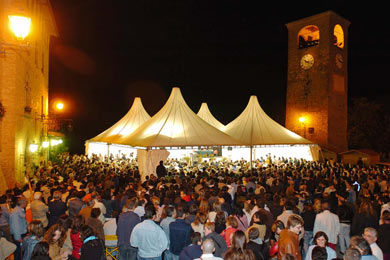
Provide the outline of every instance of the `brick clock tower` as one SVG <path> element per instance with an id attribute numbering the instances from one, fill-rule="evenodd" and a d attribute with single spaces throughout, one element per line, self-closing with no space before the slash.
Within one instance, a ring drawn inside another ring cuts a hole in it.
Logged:
<path id="1" fill-rule="evenodd" d="M 347 141 L 347 86 L 348 74 L 347 70 L 348 52 L 347 44 L 348 40 L 348 29 L 350 22 L 330 10 L 313 16 L 295 21 L 287 24 L 288 34 L 288 72 L 286 106 L 286 127 L 291 130 L 329 150 L 336 152 L 347 151 Z"/>

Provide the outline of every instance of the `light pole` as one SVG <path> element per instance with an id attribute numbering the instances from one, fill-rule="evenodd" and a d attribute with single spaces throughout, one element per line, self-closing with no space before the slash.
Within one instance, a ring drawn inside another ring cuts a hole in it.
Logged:
<path id="1" fill-rule="evenodd" d="M 299 119 L 299 121 L 302 125 L 303 133 L 303 137 L 306 138 L 306 127 L 307 117 L 303 116 L 299 117 L 298 121 Z"/>

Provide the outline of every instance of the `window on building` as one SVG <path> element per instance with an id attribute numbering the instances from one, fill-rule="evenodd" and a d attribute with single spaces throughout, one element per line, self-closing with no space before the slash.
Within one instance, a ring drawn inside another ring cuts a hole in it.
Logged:
<path id="1" fill-rule="evenodd" d="M 319 28 L 317 26 L 313 25 L 308 25 L 301 29 L 298 34 L 298 48 L 301 49 L 310 47 L 315 46 L 319 44 L 320 36 Z"/>
<path id="2" fill-rule="evenodd" d="M 342 28 L 338 23 L 334 28 L 334 40 L 333 44 L 338 47 L 342 49 L 344 48 L 344 33 Z"/>
<path id="3" fill-rule="evenodd" d="M 26 80 L 25 87 L 25 111 L 26 113 L 30 113 L 32 111 L 31 102 L 31 86 L 30 88 L 28 80 Z"/>

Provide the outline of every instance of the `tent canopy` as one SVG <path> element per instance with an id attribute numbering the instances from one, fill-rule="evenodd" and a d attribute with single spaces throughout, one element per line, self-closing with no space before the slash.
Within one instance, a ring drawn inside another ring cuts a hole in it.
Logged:
<path id="1" fill-rule="evenodd" d="M 266 114 L 261 107 L 256 96 L 251 96 L 247 106 L 241 114 L 234 120 L 226 126 L 224 132 L 236 139 L 240 140 L 247 145 L 265 145 L 288 144 L 313 144 L 310 141 L 296 134 L 277 123 Z"/>
<path id="2" fill-rule="evenodd" d="M 115 139 L 115 142 L 127 145 L 142 147 L 173 147 L 196 146 L 242 145 L 242 143 L 234 139 L 223 132 L 217 129 L 199 117 L 189 108 L 184 99 L 179 88 L 173 88 L 170 97 L 160 111 L 156 113 L 153 117 L 142 125 L 130 135 Z"/>
<path id="3" fill-rule="evenodd" d="M 127 114 L 111 127 L 102 133 L 91 139 L 87 142 L 99 142 L 112 143 L 116 143 L 115 139 L 127 136 L 136 130 L 138 127 L 151 118 L 149 114 L 146 111 L 143 106 L 140 98 L 136 97 L 131 108 L 130 109 Z"/>
<path id="4" fill-rule="evenodd" d="M 220 130 L 223 131 L 223 130 L 225 126 L 221 123 L 214 117 L 210 111 L 208 106 L 207 103 L 202 103 L 200 108 L 197 114 L 198 116 L 211 125 Z"/>

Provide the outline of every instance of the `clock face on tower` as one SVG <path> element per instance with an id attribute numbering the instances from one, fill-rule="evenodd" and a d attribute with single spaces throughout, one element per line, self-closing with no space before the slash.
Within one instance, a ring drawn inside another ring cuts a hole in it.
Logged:
<path id="1" fill-rule="evenodd" d="M 306 70 L 311 68 L 314 64 L 314 58 L 311 54 L 307 54 L 305 55 L 301 58 L 300 63 L 301 68 L 302 68 Z"/>

